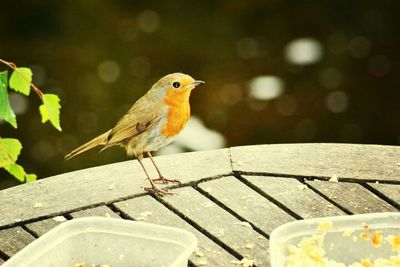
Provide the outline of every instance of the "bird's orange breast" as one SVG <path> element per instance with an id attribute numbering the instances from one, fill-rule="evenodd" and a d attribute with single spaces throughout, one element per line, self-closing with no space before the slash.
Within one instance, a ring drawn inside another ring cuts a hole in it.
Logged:
<path id="1" fill-rule="evenodd" d="M 187 122 L 190 117 L 190 103 L 189 105 L 190 90 L 185 91 L 173 90 L 168 90 L 164 99 L 164 103 L 168 105 L 168 110 L 166 122 L 163 126 L 161 132 L 165 137 L 171 137 L 176 135 L 183 129 Z"/>

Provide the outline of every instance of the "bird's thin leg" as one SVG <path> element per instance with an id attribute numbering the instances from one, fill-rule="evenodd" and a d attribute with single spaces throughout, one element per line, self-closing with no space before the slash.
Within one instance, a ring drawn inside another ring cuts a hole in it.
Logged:
<path id="1" fill-rule="evenodd" d="M 164 177 L 161 173 L 152 156 L 149 150 L 147 153 L 147 154 L 151 160 L 159 175 L 159 177 L 160 178 L 151 180 L 156 183 L 161 183 L 165 184 L 170 183 L 180 184 L 182 183 L 178 180 L 174 179 L 168 179 Z"/>
<path id="2" fill-rule="evenodd" d="M 151 185 L 151 187 L 144 187 L 144 190 L 149 192 L 153 192 L 156 195 L 160 196 L 164 196 L 172 193 L 169 192 L 161 189 L 158 189 L 155 185 L 144 166 L 143 162 L 142 161 L 142 156 L 137 157 L 137 158 L 149 181 Z"/>

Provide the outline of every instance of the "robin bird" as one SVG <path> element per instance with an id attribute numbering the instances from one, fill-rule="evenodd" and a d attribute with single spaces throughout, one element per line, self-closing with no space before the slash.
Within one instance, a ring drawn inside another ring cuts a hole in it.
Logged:
<path id="1" fill-rule="evenodd" d="M 77 148 L 64 157 L 67 160 L 81 153 L 100 145 L 103 146 L 102 151 L 112 146 L 118 145 L 125 148 L 128 156 L 135 156 L 138 160 L 146 175 L 150 183 L 151 187 L 145 187 L 145 190 L 162 196 L 170 192 L 156 188 L 155 183 L 167 183 L 171 182 L 180 184 L 179 180 L 173 180 L 167 179 L 162 175 L 151 154 L 151 152 L 156 150 L 169 144 L 174 138 L 185 126 L 190 116 L 190 107 L 189 98 L 192 90 L 197 86 L 204 83 L 203 81 L 195 80 L 190 76 L 182 73 L 174 73 L 165 76 L 155 83 L 147 93 L 134 103 L 127 113 L 121 118 L 113 128 Z M 147 154 L 158 173 L 159 178 L 155 179 L 150 178 L 149 174 L 143 164 L 143 154 Z"/>

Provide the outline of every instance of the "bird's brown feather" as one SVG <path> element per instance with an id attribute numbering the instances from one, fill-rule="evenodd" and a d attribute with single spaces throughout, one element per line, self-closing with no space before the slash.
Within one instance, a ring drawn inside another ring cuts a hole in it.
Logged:
<path id="1" fill-rule="evenodd" d="M 148 130 L 152 128 L 160 121 L 162 114 L 162 110 L 158 104 L 151 101 L 145 96 L 138 100 L 131 108 L 128 113 L 123 116 L 112 129 L 108 137 L 108 141 L 106 147 L 118 144 L 127 143 L 131 139 Z M 146 105 L 141 104 L 141 102 L 146 102 Z M 143 101 L 144 98 L 147 101 Z"/>

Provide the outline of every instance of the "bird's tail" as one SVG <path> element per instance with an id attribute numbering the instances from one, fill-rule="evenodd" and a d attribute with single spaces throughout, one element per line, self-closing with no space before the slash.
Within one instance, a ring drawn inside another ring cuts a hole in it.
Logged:
<path id="1" fill-rule="evenodd" d="M 105 145 L 107 142 L 108 138 L 107 138 L 111 130 L 108 131 L 100 135 L 88 142 L 75 149 L 71 152 L 65 156 L 66 161 L 67 160 L 77 155 L 93 148 L 99 145 Z"/>

